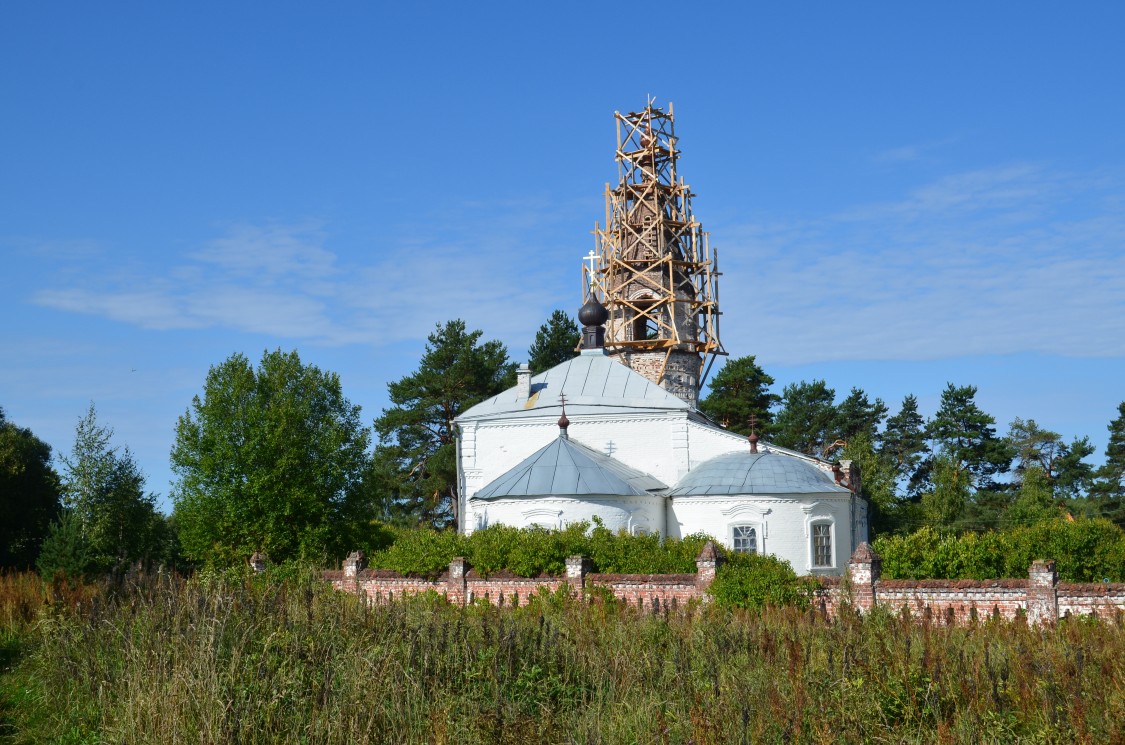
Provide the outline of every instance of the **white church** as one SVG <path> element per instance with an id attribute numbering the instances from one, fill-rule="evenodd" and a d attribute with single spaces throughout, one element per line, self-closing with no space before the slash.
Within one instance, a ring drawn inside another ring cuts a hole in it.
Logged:
<path id="1" fill-rule="evenodd" d="M 842 574 L 855 547 L 868 538 L 866 501 L 859 495 L 859 474 L 851 463 L 833 463 L 735 434 L 712 422 L 698 410 L 699 389 L 714 356 L 724 354 L 718 336 L 717 271 L 704 234 L 691 211 L 691 192 L 676 174 L 677 148 L 671 106 L 667 113 L 649 104 L 643 111 L 617 115 L 619 185 L 607 193 L 607 225 L 596 229 L 599 250 L 590 254 L 588 299 L 577 315 L 583 331 L 580 355 L 534 376 L 525 364 L 519 369 L 517 385 L 458 415 L 459 527 L 466 534 L 494 524 L 556 528 L 598 517 L 609 529 L 674 537 L 705 532 L 722 542 L 728 551 L 771 554 L 788 561 L 799 574 Z"/>

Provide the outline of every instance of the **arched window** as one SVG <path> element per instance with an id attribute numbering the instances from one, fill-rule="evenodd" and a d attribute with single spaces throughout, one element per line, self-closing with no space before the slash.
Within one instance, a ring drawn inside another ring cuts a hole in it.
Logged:
<path id="1" fill-rule="evenodd" d="M 758 553 L 758 532 L 756 526 L 752 525 L 733 525 L 731 528 L 731 548 L 734 553 L 745 553 L 754 554 Z"/>
<path id="2" fill-rule="evenodd" d="M 813 568 L 830 568 L 834 566 L 834 556 L 832 544 L 832 522 L 813 522 L 811 526 L 811 552 Z"/>

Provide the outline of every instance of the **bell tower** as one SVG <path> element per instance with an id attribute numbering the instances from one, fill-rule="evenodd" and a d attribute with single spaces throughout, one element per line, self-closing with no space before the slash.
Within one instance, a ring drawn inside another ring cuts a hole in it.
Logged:
<path id="1" fill-rule="evenodd" d="M 595 224 L 595 250 L 587 257 L 592 266 L 583 268 L 587 285 L 609 312 L 604 342 L 608 355 L 696 407 L 700 389 L 716 356 L 726 354 L 719 339 L 716 255 L 709 248 L 708 237 L 692 213 L 690 189 L 677 174 L 678 147 L 671 104 L 666 113 L 650 100 L 641 112 L 616 113 L 618 180 L 616 187 L 605 186 L 606 225 Z"/>

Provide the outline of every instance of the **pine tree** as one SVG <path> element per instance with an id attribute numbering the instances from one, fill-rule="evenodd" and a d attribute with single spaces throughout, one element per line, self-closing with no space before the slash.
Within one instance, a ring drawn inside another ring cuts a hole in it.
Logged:
<path id="1" fill-rule="evenodd" d="M 917 473 L 926 453 L 925 421 L 918 411 L 916 396 L 911 394 L 904 397 L 899 413 L 887 419 L 886 426 L 879 438 L 880 445 L 879 451 L 889 459 L 895 470 L 897 480 L 909 481 L 911 494 L 917 494 L 919 483 L 923 480 Z"/>
<path id="2" fill-rule="evenodd" d="M 783 389 L 781 407 L 773 423 L 771 441 L 781 446 L 819 457 L 826 457 L 837 444 L 836 440 L 838 419 L 838 412 L 834 404 L 835 392 L 822 380 L 815 380 L 810 383 L 804 381 L 788 385 Z"/>
<path id="3" fill-rule="evenodd" d="M 498 340 L 480 343 L 481 331 L 468 332 L 462 319 L 439 325 L 430 336 L 418 368 L 414 373 L 387 385 L 391 404 L 374 423 L 379 438 L 371 473 L 372 488 L 385 494 L 384 514 L 398 521 L 414 521 L 441 527 L 453 524 L 457 519 L 458 495 L 454 418 L 475 404 L 500 392 L 514 383 L 515 366 L 509 362 L 506 348 Z"/>
<path id="4" fill-rule="evenodd" d="M 1033 419 L 1023 420 L 1017 417 L 1010 425 L 1008 439 L 1015 451 L 1016 463 L 1014 472 L 1017 489 L 1028 469 L 1037 468 L 1050 483 L 1053 491 L 1057 491 L 1058 495 L 1074 499 L 1082 497 L 1088 490 L 1094 474 L 1093 466 L 1083 460 L 1094 452 L 1094 448 L 1087 437 L 1075 438 L 1067 445 L 1060 434 L 1041 428 Z"/>
<path id="5" fill-rule="evenodd" d="M 969 484 L 979 490 L 994 487 L 993 477 L 1007 471 L 1015 455 L 1013 447 L 1004 439 L 996 437 L 995 419 L 982 411 L 975 402 L 976 386 L 954 386 L 951 382 L 942 393 L 939 408 L 934 418 L 927 427 L 927 435 L 934 443 L 935 451 L 949 459 L 956 469 L 965 471 L 969 476 Z"/>
<path id="6" fill-rule="evenodd" d="M 1096 481 L 1091 493 L 1096 499 L 1100 513 L 1107 516 L 1125 528 L 1125 401 L 1118 406 L 1118 416 L 1108 424 L 1109 435 L 1105 463 L 1096 471 Z"/>
<path id="7" fill-rule="evenodd" d="M 869 401 L 867 395 L 862 389 L 853 387 L 849 395 L 837 407 L 837 438 L 847 442 L 859 435 L 864 435 L 869 441 L 874 442 L 878 435 L 878 430 L 889 411 L 883 400 L 876 398 L 874 402 Z"/>
<path id="8" fill-rule="evenodd" d="M 767 430 L 773 419 L 771 407 L 780 401 L 780 397 L 768 390 L 775 381 L 755 362 L 755 357 L 751 355 L 728 361 L 709 383 L 710 393 L 699 403 L 699 409 L 718 424 L 738 433 L 750 434 L 750 416 L 755 416 L 760 432 Z"/>
<path id="9" fill-rule="evenodd" d="M 577 324 L 568 314 L 561 310 L 555 310 L 546 322 L 538 330 L 534 341 L 529 350 L 529 366 L 534 373 L 542 372 L 578 355 L 577 349 L 580 338 L 580 331 Z"/>

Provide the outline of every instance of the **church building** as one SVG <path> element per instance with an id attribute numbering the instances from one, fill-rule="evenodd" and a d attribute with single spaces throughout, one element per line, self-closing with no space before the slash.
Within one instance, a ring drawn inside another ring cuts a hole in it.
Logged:
<path id="1" fill-rule="evenodd" d="M 678 153 L 671 107 L 667 113 L 649 103 L 643 111 L 617 115 L 619 184 L 606 190 L 607 222 L 596 227 L 597 250 L 586 257 L 587 300 L 577 315 L 583 330 L 580 355 L 537 375 L 521 365 L 516 386 L 458 415 L 459 527 L 465 534 L 495 524 L 557 528 L 598 517 L 609 529 L 676 537 L 705 532 L 723 543 L 728 551 L 766 553 L 788 560 L 799 574 L 842 574 L 855 547 L 867 538 L 867 505 L 859 493 L 859 474 L 851 463 L 832 463 L 733 433 L 712 422 L 697 409 L 700 389 L 716 356 L 725 354 L 719 339 L 716 258 L 691 210 L 691 191 L 676 172 Z"/>

